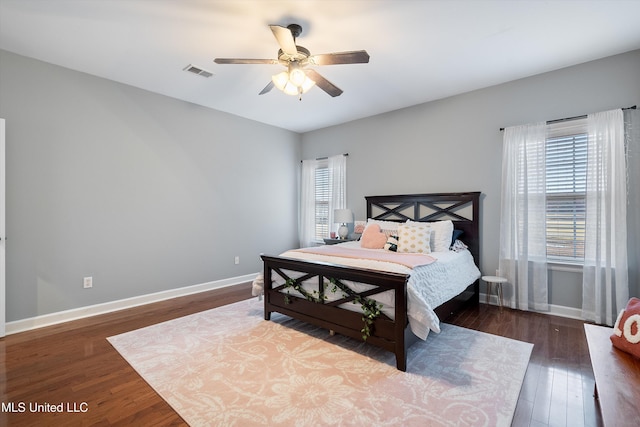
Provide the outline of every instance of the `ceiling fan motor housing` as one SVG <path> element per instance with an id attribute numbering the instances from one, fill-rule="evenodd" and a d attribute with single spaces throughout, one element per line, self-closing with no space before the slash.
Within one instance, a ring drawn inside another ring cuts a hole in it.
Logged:
<path id="1" fill-rule="evenodd" d="M 296 24 L 291 24 L 287 26 L 287 27 L 291 32 L 294 39 L 298 37 L 301 33 L 302 32 L 302 28 L 300 25 Z"/>
<path id="2" fill-rule="evenodd" d="M 282 61 L 300 61 L 305 59 L 310 56 L 310 51 L 304 47 L 296 45 L 297 53 L 293 55 L 286 53 L 281 49 L 278 50 L 278 59 Z"/>

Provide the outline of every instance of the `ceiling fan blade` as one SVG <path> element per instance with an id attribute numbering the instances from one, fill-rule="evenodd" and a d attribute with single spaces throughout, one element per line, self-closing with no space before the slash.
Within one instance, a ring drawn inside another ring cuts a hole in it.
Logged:
<path id="1" fill-rule="evenodd" d="M 214 58 L 214 62 L 218 64 L 279 64 L 279 61 L 276 59 L 253 59 L 231 58 Z"/>
<path id="2" fill-rule="evenodd" d="M 323 54 L 314 55 L 308 58 L 309 63 L 315 65 L 333 65 L 344 64 L 365 63 L 369 63 L 369 55 L 364 49 L 359 51 L 352 51 Z"/>
<path id="3" fill-rule="evenodd" d="M 308 77 L 315 82 L 317 86 L 331 96 L 336 97 L 342 94 L 343 92 L 342 90 L 329 81 L 314 70 L 308 68 L 305 72 Z"/>
<path id="4" fill-rule="evenodd" d="M 274 85 L 273 81 L 270 81 L 263 89 L 259 94 L 260 95 L 262 95 L 268 93 L 274 86 Z"/>
<path id="5" fill-rule="evenodd" d="M 270 27 L 283 52 L 290 55 L 297 55 L 297 48 L 295 44 L 295 40 L 291 31 L 289 28 L 276 25 L 270 25 Z"/>

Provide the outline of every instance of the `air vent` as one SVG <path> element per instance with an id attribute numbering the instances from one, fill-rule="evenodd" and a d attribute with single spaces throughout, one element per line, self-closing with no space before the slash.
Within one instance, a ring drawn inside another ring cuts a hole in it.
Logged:
<path id="1" fill-rule="evenodd" d="M 182 70 L 208 78 L 212 76 L 214 74 L 201 68 L 193 65 L 194 64 L 190 64 Z"/>

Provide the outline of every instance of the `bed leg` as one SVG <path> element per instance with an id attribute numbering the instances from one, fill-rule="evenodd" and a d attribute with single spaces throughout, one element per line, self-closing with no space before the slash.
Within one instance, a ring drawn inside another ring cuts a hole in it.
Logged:
<path id="1" fill-rule="evenodd" d="M 407 362 L 406 352 L 401 353 L 403 354 L 396 354 L 396 362 L 397 368 L 399 371 L 406 372 Z"/>
<path id="2" fill-rule="evenodd" d="M 268 321 L 270 320 L 271 316 L 271 312 L 269 312 L 265 311 L 264 314 L 264 319 Z"/>

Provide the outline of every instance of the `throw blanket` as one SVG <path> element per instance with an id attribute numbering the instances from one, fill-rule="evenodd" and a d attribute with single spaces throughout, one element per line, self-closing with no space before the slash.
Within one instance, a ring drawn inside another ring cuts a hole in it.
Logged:
<path id="1" fill-rule="evenodd" d="M 349 258 L 364 259 L 387 262 L 398 264 L 411 268 L 431 264 L 437 260 L 429 255 L 424 254 L 404 253 L 400 254 L 390 251 L 370 251 L 353 248 L 345 248 L 338 245 L 327 245 L 322 246 L 298 249 L 294 251 L 323 255 Z"/>

